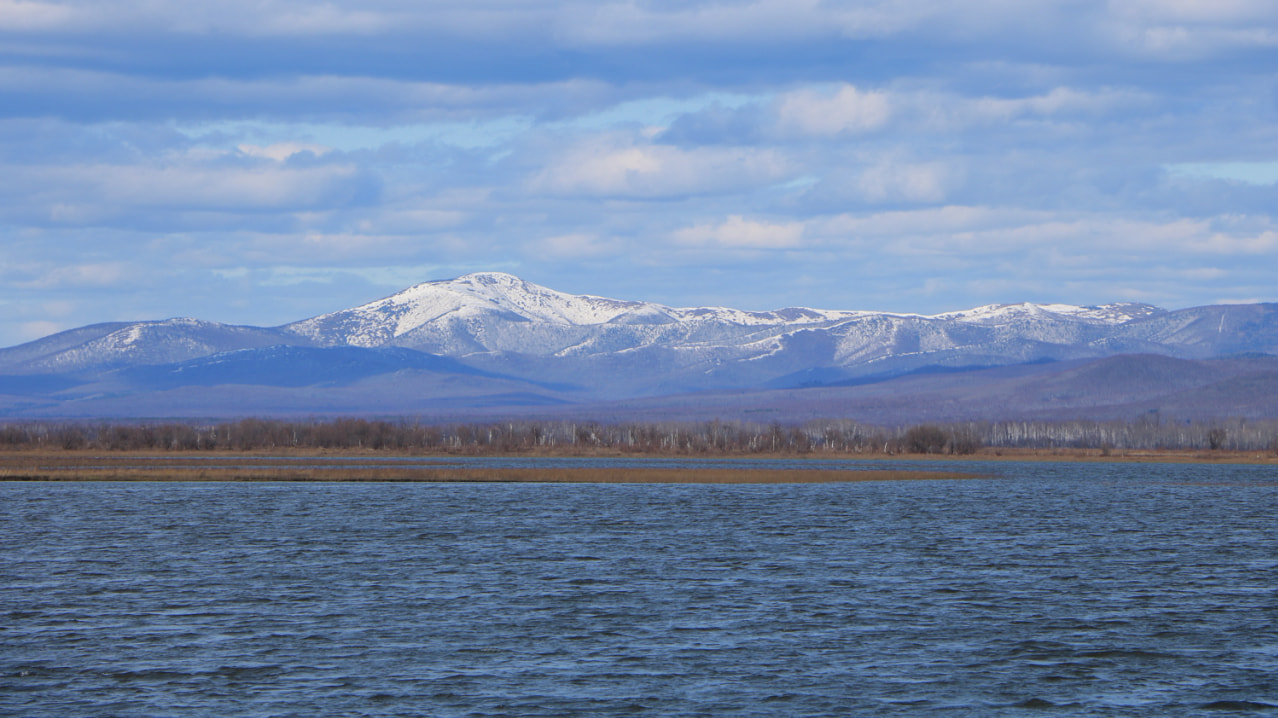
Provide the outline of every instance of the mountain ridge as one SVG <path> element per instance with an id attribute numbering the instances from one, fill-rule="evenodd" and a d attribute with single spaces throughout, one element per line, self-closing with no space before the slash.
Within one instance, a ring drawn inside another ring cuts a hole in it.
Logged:
<path id="1" fill-rule="evenodd" d="M 1169 311 L 1148 304 L 1118 303 L 1091 306 L 1022 303 L 989 305 L 933 315 L 791 307 L 768 311 L 747 311 L 723 307 L 684 307 L 559 292 L 498 271 L 422 283 L 369 303 L 273 327 L 231 325 L 189 318 L 89 325 L 0 351 L 1 413 L 83 408 L 92 396 L 124 396 L 198 387 L 217 392 L 219 386 L 310 387 L 317 398 L 324 387 L 349 387 L 384 376 L 417 376 L 409 384 L 424 392 L 451 391 L 457 403 L 501 407 L 499 396 L 521 397 L 521 405 L 592 403 L 710 392 L 757 392 L 870 384 L 921 372 L 966 372 L 1003 366 L 1082 361 L 1129 355 L 1195 360 L 1243 353 L 1278 354 L 1278 304 L 1214 305 Z M 288 356 L 306 368 L 289 374 Z M 187 373 L 144 369 L 182 366 Z M 217 357 L 243 351 L 224 362 Z M 422 407 L 436 397 L 422 395 Z"/>

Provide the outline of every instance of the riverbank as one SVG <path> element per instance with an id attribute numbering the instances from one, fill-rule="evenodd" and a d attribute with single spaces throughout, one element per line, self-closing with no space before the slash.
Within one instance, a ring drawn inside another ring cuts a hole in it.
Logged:
<path id="1" fill-rule="evenodd" d="M 774 483 L 816 483 L 977 478 L 977 473 L 907 469 L 832 470 L 816 468 L 775 469 L 671 466 L 667 467 L 501 467 L 459 466 L 427 457 L 402 457 L 344 452 L 290 454 L 190 454 L 164 455 L 132 453 L 108 454 L 81 452 L 21 453 L 0 454 L 0 481 L 210 481 L 243 482 L 266 481 L 431 482 L 645 483 L 753 484 Z"/>
<path id="2" fill-rule="evenodd" d="M 730 460 L 737 459 L 811 461 L 831 460 L 854 461 L 933 461 L 956 462 L 1019 461 L 1206 463 L 1278 464 L 1278 455 L 1271 451 L 1244 451 L 1189 449 L 1008 448 L 986 447 L 964 454 L 889 452 L 850 452 L 828 451 L 788 452 L 739 452 L 723 451 L 689 452 L 667 451 L 639 452 L 605 448 L 542 447 L 509 451 L 461 450 L 440 451 L 349 448 L 299 448 L 277 447 L 249 450 L 177 450 L 37 449 L 0 450 L 0 468 L 36 463 L 83 463 L 88 460 L 129 461 L 140 459 L 157 462 L 234 461 L 249 457 L 321 462 L 328 459 L 410 459 L 421 461 L 487 457 L 492 458 L 580 458 Z"/>
<path id="3" fill-rule="evenodd" d="M 309 450 L 275 449 L 256 452 L 191 451 L 155 452 L 72 450 L 0 452 L 0 481 L 324 481 L 650 483 L 811 483 L 972 478 L 985 474 L 978 466 L 984 462 L 1033 461 L 1152 463 L 1200 463 L 1278 465 L 1278 457 L 1257 452 L 1053 449 L 987 449 L 965 455 L 917 454 L 847 454 L 655 455 L 600 451 L 580 452 L 546 451 L 499 454 L 435 454 L 357 450 Z M 669 459 L 683 465 L 669 467 L 606 467 L 560 466 L 511 467 L 457 466 L 457 459 Z M 724 468 L 721 462 L 735 459 L 784 460 L 801 466 L 781 469 Z M 883 461 L 883 467 L 834 470 L 823 468 L 822 460 Z M 918 469 L 918 462 L 950 464 L 945 470 Z M 952 471 L 954 462 L 971 466 L 971 471 Z M 914 462 L 911 467 L 892 468 L 892 462 Z M 702 461 L 719 466 L 695 467 Z"/>

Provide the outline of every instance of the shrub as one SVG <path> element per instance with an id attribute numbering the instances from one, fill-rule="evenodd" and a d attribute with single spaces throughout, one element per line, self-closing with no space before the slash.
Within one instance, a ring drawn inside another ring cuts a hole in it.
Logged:
<path id="1" fill-rule="evenodd" d="M 903 443 L 906 451 L 910 453 L 921 453 L 925 454 L 942 453 L 949 442 L 949 437 L 946 432 L 936 425 L 921 425 L 911 428 L 906 432 Z"/>

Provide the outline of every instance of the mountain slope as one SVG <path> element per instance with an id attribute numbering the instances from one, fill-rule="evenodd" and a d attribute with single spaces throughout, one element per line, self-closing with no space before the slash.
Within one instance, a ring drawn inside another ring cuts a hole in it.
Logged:
<path id="1" fill-rule="evenodd" d="M 1108 391 L 1100 386 L 1147 385 L 1140 372 L 1158 372 L 1160 358 L 1195 360 L 1240 353 L 1278 354 L 1278 304 L 1197 307 L 1170 312 L 1145 304 L 1074 305 L 1003 304 L 935 315 L 793 308 L 758 313 L 720 307 L 683 308 L 559 292 L 506 274 L 488 272 L 421 284 L 368 304 L 272 328 L 233 326 L 191 319 L 102 324 L 76 329 L 0 351 L 0 412 L 55 411 L 76 401 L 76 412 L 129 406 L 121 397 L 146 394 L 157 408 L 167 401 L 213 407 L 230 403 L 195 399 L 199 392 L 250 386 L 295 390 L 280 406 L 358 407 L 359 393 L 346 390 L 362 384 L 379 388 L 368 395 L 370 406 L 428 406 L 438 395 L 394 396 L 396 377 L 417 377 L 414 385 L 455 397 L 459 407 L 585 403 L 700 393 L 824 388 L 837 394 L 903 377 L 938 376 L 988 368 L 1058 364 L 1050 373 L 1072 363 L 1125 355 L 1142 355 L 1133 374 L 1111 383 L 1060 379 L 1086 393 Z M 996 402 L 993 396 L 972 395 L 968 401 Z M 334 404 L 322 398 L 325 393 L 347 397 Z M 805 400 L 821 406 L 817 393 L 806 393 Z M 1095 396 L 1094 407 L 1115 398 Z M 1086 397 L 1068 406 L 1089 407 Z"/>
<path id="2" fill-rule="evenodd" d="M 932 364 L 955 366 L 1097 356 L 1115 353 L 1102 345 L 1122 326 L 1164 313 L 1149 305 L 1119 304 L 1091 308 L 1062 305 L 994 305 L 934 316 L 793 308 L 757 313 L 717 307 L 680 309 L 658 304 L 564 294 L 501 273 L 478 273 L 448 281 L 423 283 L 385 299 L 285 326 L 280 329 L 314 345 L 395 346 L 466 358 L 493 370 L 507 370 L 509 364 L 533 365 L 536 371 L 562 381 L 566 373 L 606 393 L 617 394 L 618 375 L 654 377 L 647 385 L 624 390 L 630 394 L 755 385 L 814 367 L 835 368 L 844 376 L 906 371 Z M 1120 344 L 1146 350 L 1149 342 L 1126 342 Z"/>
<path id="3" fill-rule="evenodd" d="M 853 385 L 744 392 L 715 392 L 639 398 L 532 413 L 537 417 L 585 419 L 604 421 L 698 421 L 797 422 L 841 417 L 888 425 L 931 422 L 1022 420 L 1127 420 L 1154 415 L 1169 420 L 1205 420 L 1223 417 L 1278 418 L 1278 357 L 1198 360 L 1185 360 L 1152 355 L 1123 355 L 1108 358 L 910 374 Z"/>
<path id="4" fill-rule="evenodd" d="M 498 375 L 472 368 L 454 359 L 398 348 L 369 349 L 354 347 L 315 348 L 277 345 L 259 349 L 244 349 L 171 364 L 133 367 L 116 372 L 115 376 L 133 388 L 154 390 L 190 386 L 249 385 L 287 387 L 320 386 L 347 386 L 369 377 L 410 370 L 496 379 Z"/>
<path id="5" fill-rule="evenodd" d="M 118 367 L 171 363 L 208 356 L 222 352 L 284 344 L 306 344 L 302 338 L 273 329 L 230 325 L 185 318 L 176 318 L 160 321 L 100 324 L 67 331 L 16 347 L 0 350 L 0 371 L 6 374 L 43 374 L 91 372 Z"/>

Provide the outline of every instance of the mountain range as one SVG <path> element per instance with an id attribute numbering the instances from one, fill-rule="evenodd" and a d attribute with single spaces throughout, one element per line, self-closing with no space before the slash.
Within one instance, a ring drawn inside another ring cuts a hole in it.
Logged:
<path id="1" fill-rule="evenodd" d="M 0 415 L 15 417 L 214 417 L 248 415 L 402 415 L 444 419 L 484 416 L 585 416 L 609 419 L 746 418 L 783 421 L 838 416 L 873 422 L 1031 417 L 1120 418 L 1154 410 L 1184 416 L 1278 416 L 1278 304 L 1216 305 L 1169 311 L 1145 304 L 1121 303 L 1085 307 L 1057 304 L 1002 304 L 934 315 L 790 308 L 756 313 L 720 307 L 685 308 L 562 293 L 503 273 L 487 272 L 420 284 L 374 302 L 276 327 L 234 326 L 194 319 L 109 323 L 81 327 L 0 351 Z"/>

